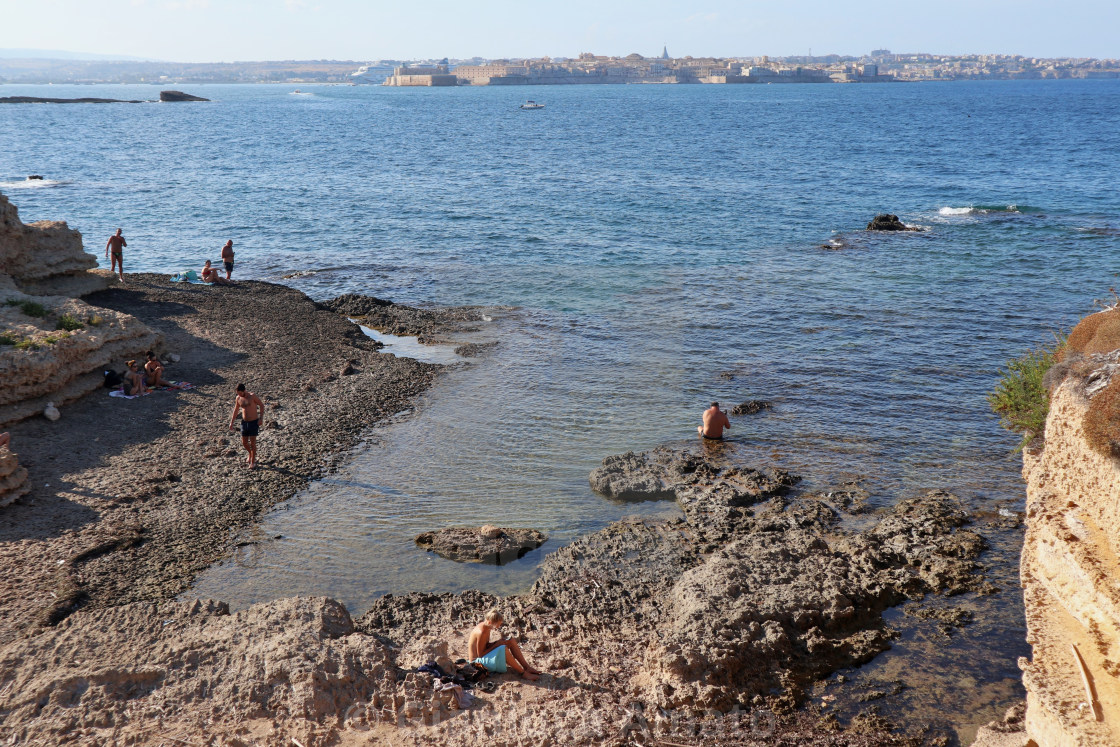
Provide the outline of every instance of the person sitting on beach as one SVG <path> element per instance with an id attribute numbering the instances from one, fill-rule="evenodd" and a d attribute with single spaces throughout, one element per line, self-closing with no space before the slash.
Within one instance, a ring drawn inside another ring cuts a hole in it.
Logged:
<path id="1" fill-rule="evenodd" d="M 147 351 L 146 356 L 147 360 L 144 366 L 148 386 L 153 387 L 169 386 L 168 382 L 162 379 L 164 368 L 162 364 L 155 355 L 153 351 Z"/>
<path id="2" fill-rule="evenodd" d="M 718 402 L 712 402 L 710 408 L 703 413 L 702 418 L 703 424 L 698 427 L 698 433 L 702 438 L 712 440 L 722 440 L 724 427 L 730 429 L 730 422 L 725 413 L 719 409 Z"/>
<path id="3" fill-rule="evenodd" d="M 204 282 L 207 282 L 221 284 L 228 284 L 229 281 L 221 277 L 217 269 L 212 267 L 211 260 L 206 260 L 200 276 Z"/>
<path id="4" fill-rule="evenodd" d="M 491 632 L 495 632 L 504 620 L 499 610 L 491 610 L 486 615 L 484 621 L 480 622 L 470 633 L 468 645 L 468 659 L 485 667 L 489 672 L 502 673 L 507 672 L 507 667 L 512 669 L 528 680 L 536 680 L 541 672 L 528 664 L 517 641 L 511 638 L 490 642 Z"/>
<path id="5" fill-rule="evenodd" d="M 125 374 L 124 378 L 123 389 L 124 394 L 130 396 L 137 396 L 147 394 L 148 390 L 144 378 L 137 368 L 137 363 L 134 359 L 127 362 L 128 370 Z"/>

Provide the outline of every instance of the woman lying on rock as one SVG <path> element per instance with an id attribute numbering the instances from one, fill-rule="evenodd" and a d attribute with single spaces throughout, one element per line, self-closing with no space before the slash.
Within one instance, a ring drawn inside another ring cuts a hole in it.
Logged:
<path id="1" fill-rule="evenodd" d="M 483 621 L 479 623 L 470 633 L 468 648 L 468 657 L 472 662 L 483 665 L 489 672 L 502 673 L 507 672 L 507 666 L 529 680 L 536 680 L 541 672 L 528 664 L 521 651 L 518 642 L 514 639 L 502 639 L 490 642 L 491 631 L 496 631 L 503 621 L 501 613 L 496 610 L 490 610 Z"/>

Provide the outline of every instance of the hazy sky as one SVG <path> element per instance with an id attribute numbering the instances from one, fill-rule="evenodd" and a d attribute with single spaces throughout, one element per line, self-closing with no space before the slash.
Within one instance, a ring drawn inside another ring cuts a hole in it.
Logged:
<path id="1" fill-rule="evenodd" d="M 934 0 L 920 3 L 855 0 L 725 0 L 711 3 L 695 0 L 392 0 L 14 0 L 0 0 L 0 48 L 36 48 L 119 54 L 177 61 L 223 61 L 277 59 L 354 59 L 456 57 L 574 56 L 581 52 L 656 55 L 666 43 L 672 56 L 729 56 L 817 54 L 862 54 L 874 48 L 942 53 L 1016 53 L 1031 56 L 1120 57 L 1120 0 Z"/>

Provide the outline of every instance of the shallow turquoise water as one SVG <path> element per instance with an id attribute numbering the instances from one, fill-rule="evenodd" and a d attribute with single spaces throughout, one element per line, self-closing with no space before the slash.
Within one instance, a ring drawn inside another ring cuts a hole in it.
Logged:
<path id="1" fill-rule="evenodd" d="M 604 455 L 671 442 L 688 443 L 706 401 L 772 400 L 772 412 L 738 421 L 732 432 L 744 459 L 779 463 L 806 477 L 810 488 L 860 476 L 882 504 L 932 488 L 949 488 L 980 509 L 1022 502 L 1015 436 L 1000 431 L 984 400 L 1002 362 L 1069 325 L 1106 294 L 1120 263 L 1120 200 L 1114 187 L 1120 155 L 1120 83 L 1114 80 L 862 86 L 628 86 L 533 89 L 545 111 L 518 111 L 525 90 L 315 87 L 313 96 L 292 96 L 281 86 L 189 86 L 215 101 L 204 105 L 0 106 L 0 190 L 19 204 L 24 220 L 66 218 L 99 256 L 110 231 L 124 226 L 129 269 L 171 271 L 199 265 L 232 236 L 238 251 L 238 276 L 273 279 L 306 270 L 288 281 L 318 298 L 359 291 L 404 302 L 503 304 L 475 338 L 501 340 L 497 353 L 450 372 L 408 416 L 375 431 L 352 465 L 267 518 L 261 536 L 284 534 L 203 575 L 195 590 L 240 604 L 292 593 L 332 594 L 358 611 L 385 591 L 528 588 L 542 553 L 627 513 L 672 514 L 670 504 L 620 505 L 591 494 L 585 476 Z M 950 672 L 962 658 L 981 664 L 972 693 L 989 694 L 983 714 L 927 685 L 912 702 L 955 724 L 985 721 L 1017 694 L 1015 656 L 1025 653 L 1013 534 L 997 537 L 987 563 L 1005 592 L 977 601 L 981 622 L 948 647 L 958 656 L 936 665 L 936 643 L 906 654 L 931 671 Z M 539 527 L 552 537 L 543 549 L 503 569 L 460 566 L 416 552 L 410 537 L 434 526 L 487 522 Z M 0 95 L 155 97 L 142 87 L 0 86 Z M 858 230 L 877 212 L 895 212 L 922 233 L 867 235 Z M 45 186 L 21 181 L 30 172 L 49 177 Z"/>

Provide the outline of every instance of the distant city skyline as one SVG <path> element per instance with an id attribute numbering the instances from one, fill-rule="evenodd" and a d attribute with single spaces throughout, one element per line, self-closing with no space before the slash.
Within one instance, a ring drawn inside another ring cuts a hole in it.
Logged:
<path id="1" fill-rule="evenodd" d="M 469 6 L 447 0 L 386 4 L 357 0 L 97 0 L 0 0 L 0 48 L 42 49 L 181 62 L 209 62 L 249 60 L 373 59 L 574 57 L 583 52 L 622 56 L 633 52 L 656 58 L 666 44 L 673 56 L 715 57 L 867 54 L 872 49 L 943 54 L 1018 54 L 1030 57 L 1120 57 L 1120 3 L 1102 0 L 1060 3 L 1031 0 L 949 0 L 936 4 L 886 6 L 862 0 L 844 2 L 804 1 L 792 6 L 751 2 L 700 9 L 685 0 L 653 0 L 606 3 L 577 0 L 533 6 L 511 0 L 481 0 Z"/>

